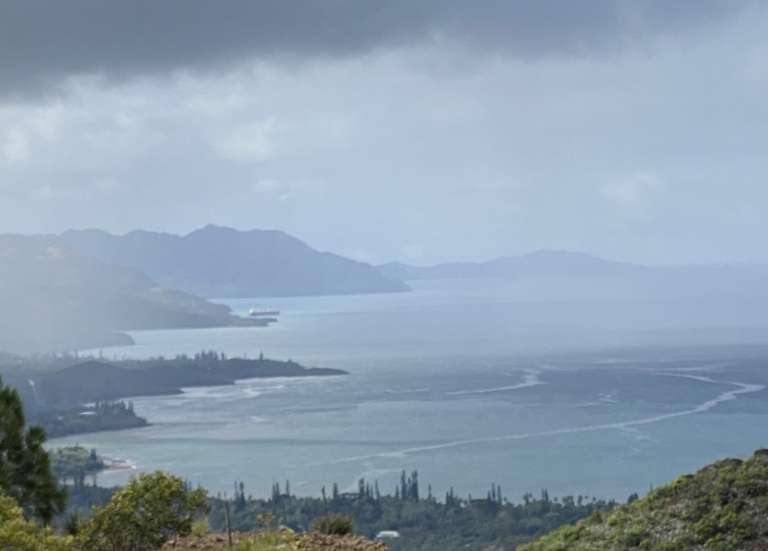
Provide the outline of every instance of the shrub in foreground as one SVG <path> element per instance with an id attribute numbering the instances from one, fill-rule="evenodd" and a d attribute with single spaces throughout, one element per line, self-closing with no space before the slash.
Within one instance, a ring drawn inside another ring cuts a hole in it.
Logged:
<path id="1" fill-rule="evenodd" d="M 47 528 L 41 528 L 36 524 L 25 519 L 22 510 L 13 498 L 5 496 L 0 496 L 0 549 L 4 550 L 21 551 L 75 551 L 71 537 L 59 537 L 55 535 Z"/>
<path id="2" fill-rule="evenodd" d="M 79 548 L 85 551 L 153 551 L 162 547 L 164 543 L 173 538 L 190 534 L 195 520 L 207 511 L 206 494 L 203 489 L 189 490 L 181 479 L 161 472 L 141 475 L 115 494 L 109 504 L 96 510 L 79 535 Z"/>
<path id="3" fill-rule="evenodd" d="M 312 527 L 313 531 L 323 534 L 341 536 L 351 534 L 355 528 L 351 518 L 343 515 L 329 514 L 319 518 L 313 523 Z"/>

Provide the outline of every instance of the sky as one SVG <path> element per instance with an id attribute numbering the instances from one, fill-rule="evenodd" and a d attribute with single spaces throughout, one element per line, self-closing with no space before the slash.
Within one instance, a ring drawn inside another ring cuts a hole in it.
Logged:
<path id="1" fill-rule="evenodd" d="M 71 228 L 99 227 L 118 234 L 139 228 L 184 234 L 206 224 L 285 230 L 315 247 L 376 263 L 396 260 L 422 264 L 461 259 L 478 260 L 542 249 L 578 250 L 617 259 L 656 264 L 714 262 L 767 263 L 768 139 L 768 3 L 746 0 L 519 0 L 419 0 L 227 0 L 131 0 L 4 0 L 0 5 L 0 232 L 55 233 Z"/>

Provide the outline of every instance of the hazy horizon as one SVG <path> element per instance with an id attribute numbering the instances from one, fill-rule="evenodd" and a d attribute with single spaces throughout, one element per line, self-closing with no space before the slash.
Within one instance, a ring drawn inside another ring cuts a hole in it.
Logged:
<path id="1" fill-rule="evenodd" d="M 527 257 L 542 254 L 582 255 L 602 260 L 651 267 L 685 267 L 708 266 L 763 267 L 768 266 L 768 260 L 756 261 L 703 260 L 686 262 L 643 262 L 635 260 L 629 256 L 619 257 L 602 256 L 590 250 L 582 249 L 540 248 L 487 257 L 450 257 L 439 261 L 429 262 L 425 260 L 389 259 L 381 259 L 374 262 L 369 259 L 349 256 L 351 260 L 370 263 L 376 266 L 391 264 L 402 264 L 415 267 L 429 267 L 447 264 L 481 264 L 509 258 Z M 332 249 L 323 249 L 314 245 L 311 238 L 290 233 L 278 227 L 238 227 L 209 223 L 196 226 L 187 231 L 169 231 L 157 229 L 139 228 L 114 232 L 98 227 L 72 227 L 56 233 L 32 233 L 4 232 L 0 235 L 41 236 L 58 237 L 68 232 L 87 232 L 92 231 L 103 232 L 116 237 L 125 237 L 132 234 L 145 233 L 185 237 L 210 227 L 229 229 L 244 233 L 251 232 L 271 232 L 284 233 L 303 242 L 318 251 L 341 254 Z"/>

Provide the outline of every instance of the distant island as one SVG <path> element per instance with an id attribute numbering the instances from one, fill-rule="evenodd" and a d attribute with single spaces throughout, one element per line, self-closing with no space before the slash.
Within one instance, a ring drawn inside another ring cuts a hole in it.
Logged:
<path id="1" fill-rule="evenodd" d="M 68 357 L 6 359 L 0 366 L 0 373 L 5 383 L 16 388 L 20 395 L 32 422 L 43 425 L 51 437 L 105 430 L 113 430 L 146 426 L 149 422 L 135 414 L 132 403 L 123 401 L 130 397 L 180 394 L 187 387 L 230 385 L 239 380 L 255 378 L 294 377 L 316 377 L 346 375 L 346 371 L 328 368 L 308 368 L 292 361 L 279 361 L 260 357 L 256 359 L 230 358 L 215 352 L 202 352 L 191 356 L 182 355 L 171 359 L 160 358 L 144 360 L 107 361 L 91 358 L 84 360 Z"/>
<path id="2" fill-rule="evenodd" d="M 435 279 L 511 278 L 551 277 L 555 276 L 568 277 L 601 276 L 626 276 L 647 270 L 644 266 L 604 259 L 585 253 L 569 251 L 542 250 L 518 256 L 505 256 L 482 262 L 451 262 L 425 266 L 419 266 L 397 262 L 393 262 L 377 266 L 381 272 L 391 277 L 406 280 Z"/>

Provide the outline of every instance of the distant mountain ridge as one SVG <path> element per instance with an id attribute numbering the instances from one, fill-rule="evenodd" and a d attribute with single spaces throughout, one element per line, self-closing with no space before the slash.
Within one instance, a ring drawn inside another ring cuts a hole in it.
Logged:
<path id="1" fill-rule="evenodd" d="M 406 281 L 464 279 L 494 279 L 506 281 L 518 300 L 573 300 L 668 301 L 694 300 L 701 305 L 707 304 L 711 309 L 718 300 L 720 305 L 735 304 L 735 300 L 768 300 L 768 266 L 756 265 L 723 265 L 713 264 L 652 266 L 614 261 L 579 252 L 545 250 L 519 256 L 503 257 L 485 262 L 464 262 L 440 264 L 432 266 L 415 266 L 393 262 L 378 267 L 383 273 Z"/>
<path id="2" fill-rule="evenodd" d="M 184 236 L 146 231 L 134 231 L 120 237 L 100 230 L 72 230 L 61 235 L 62 241 L 79 252 L 102 260 L 142 271 L 164 286 L 203 296 L 219 298 L 377 293 L 408 291 L 408 286 L 398 279 L 383 274 L 371 265 L 313 249 L 305 243 L 281 231 L 265 230 L 240 231 L 219 226 L 209 225 Z"/>

